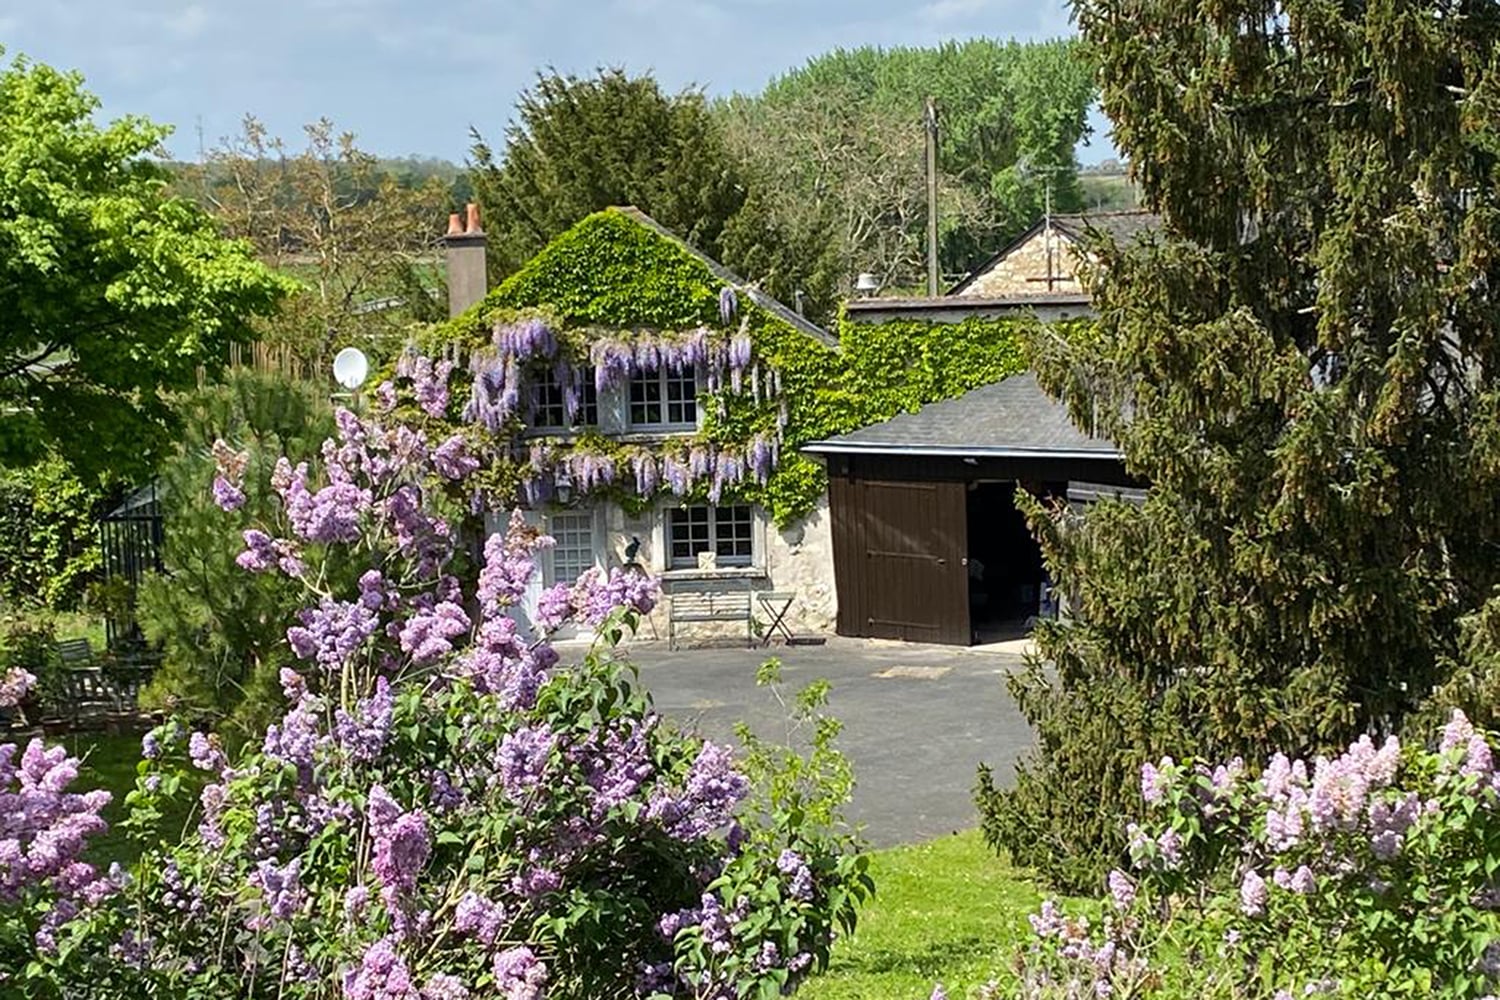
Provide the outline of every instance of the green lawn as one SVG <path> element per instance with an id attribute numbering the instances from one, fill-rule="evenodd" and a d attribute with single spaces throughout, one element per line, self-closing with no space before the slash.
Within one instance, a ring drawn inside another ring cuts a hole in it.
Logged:
<path id="1" fill-rule="evenodd" d="M 935 983 L 941 981 L 955 1000 L 966 996 L 1008 965 L 1009 957 L 1030 932 L 1026 917 L 1036 911 L 1043 897 L 1037 887 L 986 848 L 977 831 L 969 831 L 927 843 L 874 852 L 871 860 L 877 895 L 863 909 L 856 934 L 835 944 L 830 970 L 808 981 L 797 996 L 821 1000 L 927 1000 Z"/>
<path id="2" fill-rule="evenodd" d="M 136 766 L 141 758 L 140 735 L 111 735 L 103 733 L 80 733 L 62 737 L 59 741 L 71 754 L 82 759 L 79 778 L 72 788 L 83 791 L 100 788 L 108 789 L 114 796 L 102 815 L 111 826 L 103 835 L 92 840 L 87 855 L 89 860 L 100 863 L 116 860 L 127 863 L 140 855 L 140 847 L 130 841 L 119 824 L 126 814 L 124 798 L 135 786 Z M 195 800 L 196 792 L 191 791 L 181 797 L 177 809 L 163 820 L 162 828 L 174 841 L 181 832 L 189 810 Z"/>

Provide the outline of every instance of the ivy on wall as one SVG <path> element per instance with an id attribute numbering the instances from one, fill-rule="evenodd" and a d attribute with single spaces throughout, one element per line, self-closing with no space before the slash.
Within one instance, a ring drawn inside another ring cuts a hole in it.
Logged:
<path id="1" fill-rule="evenodd" d="M 493 498 L 507 503 L 523 497 L 538 463 L 574 462 L 573 481 L 584 475 L 590 492 L 640 510 L 660 491 L 672 489 L 666 475 L 672 455 L 693 456 L 696 451 L 743 464 L 742 474 L 722 483 L 714 476 L 697 477 L 683 493 L 694 500 L 731 499 L 762 505 L 782 528 L 814 510 L 827 485 L 823 466 L 797 452 L 802 444 L 859 428 L 1004 378 L 1025 368 L 1020 319 L 971 318 L 948 325 L 909 319 L 870 325 L 838 319 L 838 348 L 821 342 L 750 300 L 725 293 L 726 283 L 685 247 L 619 210 L 606 210 L 581 220 L 465 314 L 424 332 L 417 342 L 422 355 L 454 361 L 450 398 L 437 423 L 465 425 L 476 450 L 491 457 L 484 478 Z M 655 364 L 656 353 L 698 336 L 716 350 L 722 383 L 700 395 L 705 419 L 696 434 L 655 445 L 612 440 L 596 433 L 550 438 L 523 437 L 520 408 L 506 414 L 507 423 L 475 428 L 472 402 L 476 378 L 506 385 L 507 373 L 486 374 L 513 353 L 518 331 L 539 325 L 556 341 L 528 367 L 532 378 L 547 364 L 566 378 L 605 353 L 643 348 Z M 759 476 L 751 456 L 774 438 L 775 462 Z M 639 473 L 643 452 L 657 452 L 660 463 Z M 744 361 L 738 392 L 725 374 Z M 419 389 L 409 370 L 402 386 Z"/>

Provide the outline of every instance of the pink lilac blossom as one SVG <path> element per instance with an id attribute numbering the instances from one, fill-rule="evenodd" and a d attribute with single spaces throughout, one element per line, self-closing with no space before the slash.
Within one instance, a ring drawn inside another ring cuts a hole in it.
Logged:
<path id="1" fill-rule="evenodd" d="M 421 1000 L 468 1000 L 470 993 L 462 980 L 455 976 L 443 973 L 436 973 L 431 976 L 421 990 Z"/>
<path id="2" fill-rule="evenodd" d="M 1266 883 L 1263 879 L 1253 868 L 1246 871 L 1240 886 L 1240 895 L 1241 909 L 1247 916 L 1256 917 L 1261 915 L 1264 911 L 1268 896 Z"/>
<path id="3" fill-rule="evenodd" d="M 37 678 L 34 674 L 21 667 L 10 667 L 0 678 L 0 708 L 12 708 L 22 704 L 36 684 Z"/>
<path id="4" fill-rule="evenodd" d="M 542 1000 L 548 976 L 547 969 L 530 948 L 523 945 L 506 950 L 495 956 L 492 967 L 496 986 L 504 1000 Z"/>

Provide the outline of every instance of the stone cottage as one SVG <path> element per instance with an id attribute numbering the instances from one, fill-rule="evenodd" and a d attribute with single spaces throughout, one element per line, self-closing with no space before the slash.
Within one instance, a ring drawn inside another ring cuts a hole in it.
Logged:
<path id="1" fill-rule="evenodd" d="M 776 476 L 813 465 L 783 441 L 798 391 L 784 358 L 802 354 L 816 360 L 836 354 L 837 342 L 827 331 L 768 296 L 633 208 L 610 209 L 581 221 L 493 291 L 485 289 L 485 237 L 473 208 L 466 220 L 453 216 L 447 242 L 451 320 L 422 346 L 429 356 L 445 357 L 474 383 L 463 423 L 484 426 L 527 518 L 555 539 L 532 593 L 590 570 L 638 569 L 660 579 L 667 597 L 643 629 L 643 636 L 667 638 L 674 595 L 715 598 L 728 621 L 674 625 L 679 634 L 710 632 L 747 638 L 784 608 L 790 629 L 803 633 L 831 632 L 837 613 L 826 490 L 778 525 Z M 752 627 L 738 607 L 760 620 Z"/>
<path id="2" fill-rule="evenodd" d="M 1081 244 L 1088 229 L 1100 230 L 1121 244 L 1129 243 L 1142 233 L 1160 228 L 1160 217 L 1143 210 L 1086 214 L 1059 214 L 1044 218 L 958 283 L 948 294 L 965 298 L 1004 299 L 1031 297 L 1085 296 L 1086 292 L 1077 274 Z"/>

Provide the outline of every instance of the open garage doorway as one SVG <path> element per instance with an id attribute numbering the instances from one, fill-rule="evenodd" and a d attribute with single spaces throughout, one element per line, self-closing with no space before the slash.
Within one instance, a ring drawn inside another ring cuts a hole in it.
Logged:
<path id="1" fill-rule="evenodd" d="M 1015 502 L 1017 483 L 1013 481 L 981 481 L 967 484 L 967 558 L 970 619 L 974 642 L 992 642 L 1024 636 L 1041 611 L 1045 594 L 1045 574 L 1040 550 Z M 1049 497 L 1065 491 L 1065 484 L 1030 485 L 1030 491 Z"/>

